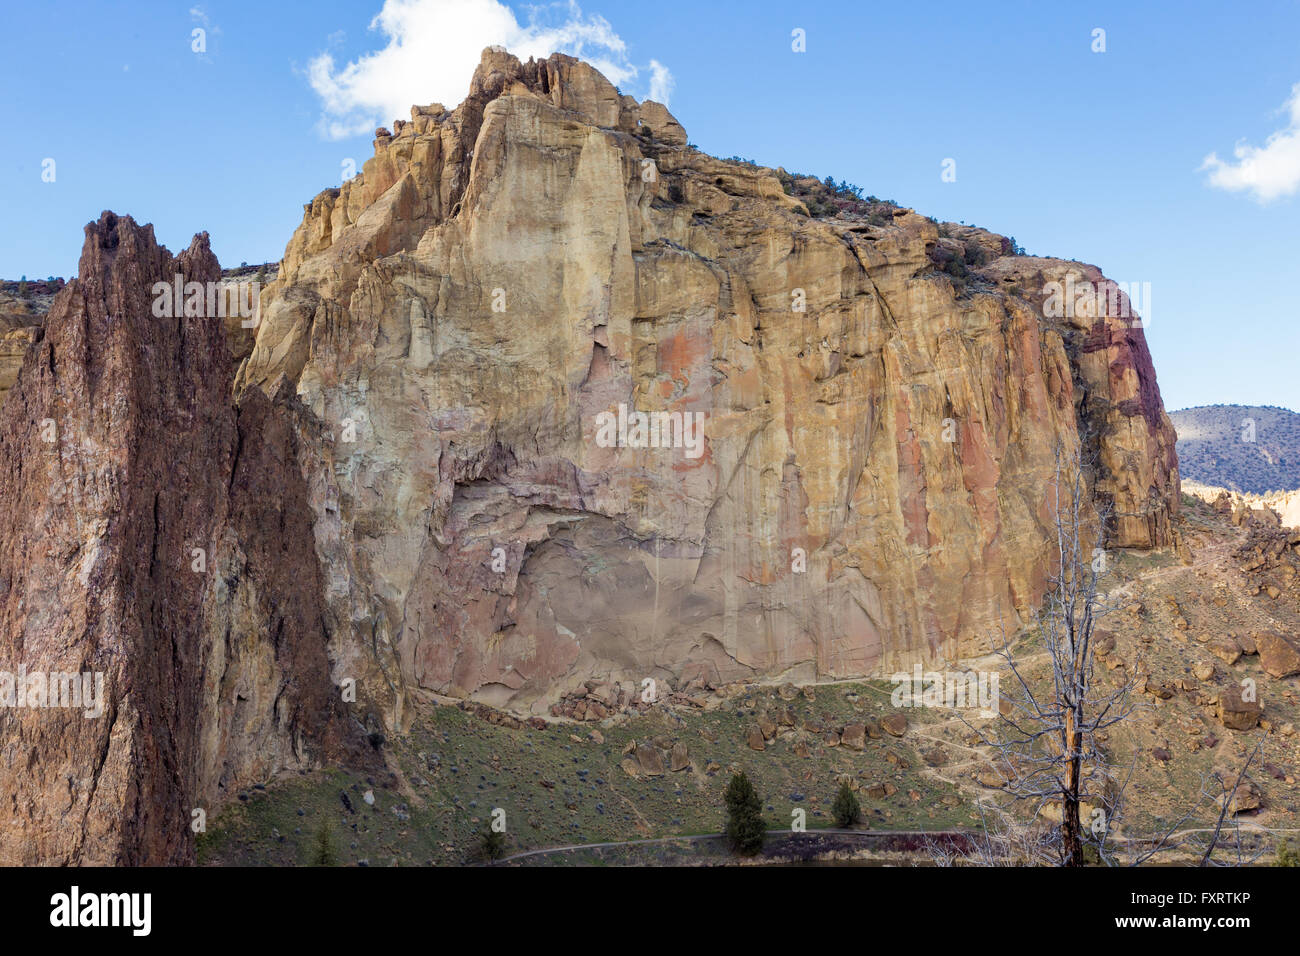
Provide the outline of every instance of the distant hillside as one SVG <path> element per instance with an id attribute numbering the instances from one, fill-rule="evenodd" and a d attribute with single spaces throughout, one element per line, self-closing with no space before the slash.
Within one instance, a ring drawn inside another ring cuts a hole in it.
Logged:
<path id="1" fill-rule="evenodd" d="M 1177 448 L 1181 478 L 1245 493 L 1261 494 L 1271 491 L 1286 491 L 1300 488 L 1300 414 L 1284 408 L 1268 406 L 1213 405 L 1169 412 L 1178 435 Z"/>

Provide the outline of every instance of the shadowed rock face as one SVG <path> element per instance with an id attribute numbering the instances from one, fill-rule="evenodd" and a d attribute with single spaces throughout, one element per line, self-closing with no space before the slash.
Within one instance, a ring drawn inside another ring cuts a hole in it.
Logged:
<path id="1" fill-rule="evenodd" d="M 229 790 L 342 745 L 344 734 L 328 676 L 319 577 L 312 546 L 305 485 L 294 454 L 291 413 L 260 394 L 237 414 L 230 399 L 231 369 L 221 320 L 155 317 L 151 310 L 155 282 L 215 282 L 221 273 L 203 233 L 177 258 L 155 243 L 152 228 L 106 213 L 88 227 L 77 279 L 57 295 L 43 334 L 26 354 L 23 368 L 0 413 L 0 671 L 102 675 L 102 714 L 86 717 L 84 708 L 7 705 L 0 709 L 0 854 L 5 863 L 166 864 L 193 860 L 192 808 L 214 808 Z"/>
<path id="2" fill-rule="evenodd" d="M 934 269 L 937 225 L 904 209 L 889 224 L 811 219 L 770 170 L 716 160 L 688 147 L 683 128 L 657 103 L 635 103 L 584 63 L 559 55 L 528 63 L 487 50 L 462 106 L 413 108 L 411 120 L 380 131 L 362 175 L 308 203 L 275 282 L 264 294 L 256 344 L 237 375 L 238 394 L 287 379 L 328 431 L 311 500 L 334 645 L 367 671 L 363 690 L 400 724 L 402 700 L 416 688 L 539 710 L 586 678 L 730 679 L 760 675 L 848 677 L 981 650 L 1000 626 L 1038 604 L 1052 553 L 1051 477 L 1057 447 L 1091 458 L 1094 497 L 1113 510 L 1110 544 L 1139 547 L 1168 545 L 1179 492 L 1174 442 L 1140 327 L 1109 314 L 1044 319 L 1043 284 L 1069 275 L 1104 282 L 1090 265 L 1007 255 L 1002 237 L 969 230 L 993 257 L 977 294 L 962 294 Z M 704 414 L 704 449 L 604 447 L 598 415 L 622 405 L 633 411 Z"/>

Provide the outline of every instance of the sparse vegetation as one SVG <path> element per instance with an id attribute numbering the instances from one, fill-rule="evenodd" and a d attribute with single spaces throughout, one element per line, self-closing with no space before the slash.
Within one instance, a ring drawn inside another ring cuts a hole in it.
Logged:
<path id="1" fill-rule="evenodd" d="M 792 174 L 777 168 L 776 173 L 786 194 L 802 201 L 813 218 L 832 218 L 840 216 L 865 219 L 873 225 L 882 226 L 892 222 L 894 211 L 900 207 L 891 200 L 883 200 L 873 196 L 863 196 L 864 188 L 843 180 L 837 181 L 829 175 L 823 179 L 803 174 Z"/>
<path id="2" fill-rule="evenodd" d="M 770 821 L 788 819 L 792 807 L 806 808 L 809 834 L 832 825 L 839 782 L 850 777 L 870 831 L 919 830 L 937 832 L 981 827 L 983 803 L 991 825 L 1016 809 L 1003 792 L 972 776 L 983 773 L 988 755 L 960 745 L 967 732 L 960 719 L 928 707 L 908 714 L 912 726 L 902 738 L 868 736 L 862 751 L 826 744 L 824 734 L 850 723 L 878 721 L 891 710 L 889 681 L 809 686 L 791 697 L 766 684 L 712 697 L 708 709 L 667 706 L 598 724 L 512 729 L 491 724 L 455 705 L 423 708 L 408 731 L 390 737 L 383 754 L 401 775 L 391 782 L 365 771 L 324 770 L 282 776 L 264 791 L 252 789 L 222 810 L 199 845 L 200 863 L 289 865 L 309 860 L 317 823 L 328 819 L 339 839 L 341 861 L 402 865 L 457 864 L 477 858 L 480 836 L 492 806 L 509 805 L 512 823 L 506 854 L 551 847 L 677 837 L 697 839 L 537 854 L 508 865 L 722 863 L 733 857 L 726 837 L 704 838 L 724 829 L 724 794 L 735 770 L 743 767 Z M 1247 676 L 1259 682 L 1268 717 L 1280 730 L 1268 735 L 1256 767 L 1294 774 L 1294 741 L 1286 725 L 1300 725 L 1300 707 L 1250 654 L 1204 681 L 1186 669 L 1208 655 L 1202 637 L 1222 635 L 1225 626 L 1292 630 L 1296 617 L 1289 593 L 1274 601 L 1206 586 L 1223 543 L 1242 531 L 1207 505 L 1191 500 L 1181 519 L 1196 565 L 1185 565 L 1175 549 L 1110 552 L 1108 571 L 1133 601 L 1104 625 L 1117 644 L 1097 676 L 1108 690 L 1136 670 L 1175 695 L 1159 702 L 1161 726 L 1141 714 L 1115 728 L 1106 746 L 1130 795 L 1112 830 L 1111 853 L 1126 859 L 1132 852 L 1128 838 L 1146 839 L 1173 826 L 1216 768 L 1231 787 L 1251 739 L 1225 727 L 1197 701 Z M 1293 787 L 1274 773 L 1254 771 L 1252 780 L 1275 828 L 1295 826 Z M 681 771 L 633 775 L 620 766 L 637 762 L 636 745 L 652 742 L 664 757 L 678 740 L 689 746 L 689 765 Z M 1014 646 L 1035 688 L 1050 680 L 1043 636 L 1030 630 Z M 774 717 L 788 710 L 793 724 L 781 723 L 761 753 L 746 744 L 757 715 Z M 1020 841 L 1006 847 L 1027 862 L 1033 846 Z M 1275 841 L 1259 834 L 1269 864 L 1274 861 Z M 782 839 L 768 833 L 763 853 L 779 851 Z M 1253 833 L 1248 810 L 1239 820 L 1245 837 Z M 1003 695 L 1014 690 L 1011 674 L 1003 672 Z M 929 759 L 940 748 L 948 754 L 938 768 Z M 1180 632 L 1172 622 L 1185 615 L 1191 627 Z M 1172 851 L 1184 863 L 1194 846 Z M 1096 862 L 1084 843 L 1084 864 Z M 1216 863 L 1230 858 L 1221 847 Z M 374 804 L 362 801 L 373 788 Z"/>
<path id="3" fill-rule="evenodd" d="M 1300 415 L 1288 409 L 1269 406 L 1215 405 L 1173 411 L 1168 414 L 1178 434 L 1177 449 L 1181 477 L 1242 493 L 1263 494 L 1274 491 L 1288 491 L 1300 488 Z"/>

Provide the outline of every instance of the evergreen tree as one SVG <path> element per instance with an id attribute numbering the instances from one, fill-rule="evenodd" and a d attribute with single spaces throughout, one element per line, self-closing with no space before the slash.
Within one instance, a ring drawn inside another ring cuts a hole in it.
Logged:
<path id="1" fill-rule="evenodd" d="M 327 821 L 322 821 L 316 833 L 315 844 L 311 859 L 311 866 L 336 866 L 338 862 L 338 857 L 334 842 L 332 829 Z"/>
<path id="2" fill-rule="evenodd" d="M 832 814 L 837 826 L 841 828 L 849 827 L 861 819 L 861 811 L 859 803 L 848 782 L 842 782 L 832 807 Z"/>
<path id="3" fill-rule="evenodd" d="M 743 855 L 754 855 L 762 848 L 766 827 L 762 817 L 761 802 L 746 773 L 742 772 L 734 775 L 725 793 L 725 800 L 728 816 L 726 834 L 733 850 Z"/>
<path id="4" fill-rule="evenodd" d="M 493 830 L 490 825 L 481 832 L 481 848 L 484 856 L 491 860 L 499 859 L 504 854 L 505 846 L 504 833 Z"/>

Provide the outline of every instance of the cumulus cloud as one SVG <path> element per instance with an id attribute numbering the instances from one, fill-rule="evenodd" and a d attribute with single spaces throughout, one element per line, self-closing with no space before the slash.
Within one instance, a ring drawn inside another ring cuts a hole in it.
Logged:
<path id="1" fill-rule="evenodd" d="M 387 0 L 368 26 L 383 36 L 386 45 L 339 68 L 330 52 L 322 52 L 311 61 L 306 72 L 309 83 L 322 100 L 321 131 L 332 140 L 363 134 L 396 118 L 406 118 L 412 105 L 439 102 L 452 108 L 466 96 L 470 78 L 484 48 L 499 44 L 523 60 L 561 52 L 581 57 L 601 71 L 613 83 L 627 90 L 638 78 L 638 67 L 630 61 L 625 43 L 603 16 L 584 13 L 575 0 L 532 8 L 529 22 L 521 24 L 511 9 L 497 0 Z M 650 96 L 666 104 L 673 85 L 671 73 L 661 62 L 650 61 Z"/>
<path id="2" fill-rule="evenodd" d="M 650 61 L 651 79 L 649 98 L 667 106 L 674 86 L 674 81 L 669 69 L 657 60 L 653 59 Z"/>
<path id="3" fill-rule="evenodd" d="M 1201 168 L 1209 171 L 1209 184 L 1230 191 L 1251 193 L 1260 203 L 1295 194 L 1300 187 L 1300 82 L 1292 88 L 1291 95 L 1283 109 L 1288 121 L 1285 127 L 1270 134 L 1262 148 L 1239 142 L 1233 152 L 1236 161 L 1222 161 L 1215 152 L 1206 157 Z"/>

